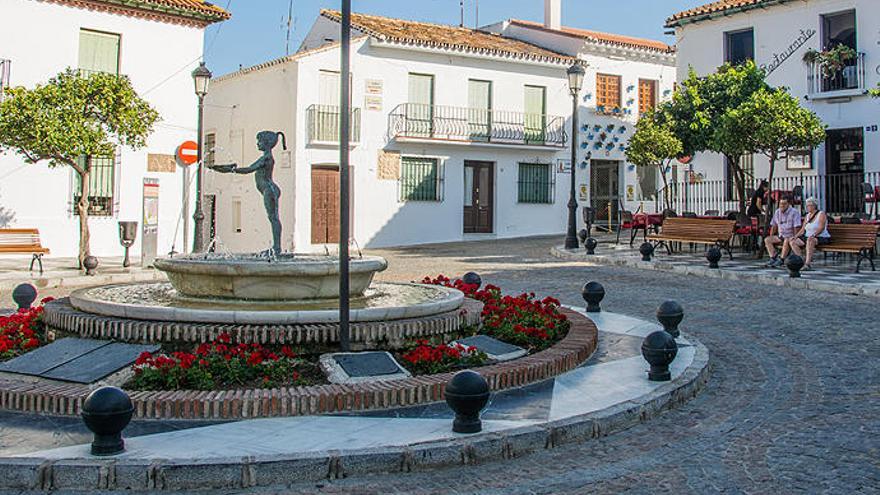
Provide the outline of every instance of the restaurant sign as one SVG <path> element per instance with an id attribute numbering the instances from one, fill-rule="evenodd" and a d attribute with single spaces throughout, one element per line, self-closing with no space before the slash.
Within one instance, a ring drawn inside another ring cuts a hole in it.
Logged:
<path id="1" fill-rule="evenodd" d="M 766 64 L 762 64 L 761 68 L 765 70 L 766 74 L 769 75 L 785 62 L 797 51 L 809 41 L 817 32 L 815 29 L 809 28 L 805 30 L 801 29 L 799 35 L 783 52 L 774 54 L 772 61 Z"/>

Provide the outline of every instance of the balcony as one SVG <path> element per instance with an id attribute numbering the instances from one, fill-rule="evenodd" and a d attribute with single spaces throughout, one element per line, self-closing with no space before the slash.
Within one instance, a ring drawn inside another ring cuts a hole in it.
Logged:
<path id="1" fill-rule="evenodd" d="M 338 146 L 340 137 L 340 110 L 338 106 L 324 105 L 313 104 L 307 108 L 308 130 L 309 145 Z M 361 119 L 361 110 L 355 107 L 351 112 L 350 144 L 356 144 L 360 142 Z"/>
<path id="2" fill-rule="evenodd" d="M 855 61 L 841 70 L 838 74 L 831 76 L 824 74 L 820 64 L 814 63 L 808 65 L 808 99 L 815 100 L 850 97 L 866 94 L 866 80 L 865 53 L 859 52 Z"/>
<path id="3" fill-rule="evenodd" d="M 565 117 L 518 112 L 406 103 L 396 107 L 389 116 L 389 138 L 398 140 L 419 141 L 429 141 L 483 145 L 512 146 L 522 146 L 538 148 L 563 148 L 568 138 L 564 130 Z"/>

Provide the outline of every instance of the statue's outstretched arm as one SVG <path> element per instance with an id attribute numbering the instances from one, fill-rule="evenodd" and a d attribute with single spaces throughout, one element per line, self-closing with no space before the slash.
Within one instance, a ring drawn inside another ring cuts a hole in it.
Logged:
<path id="1" fill-rule="evenodd" d="M 232 172 L 239 174 L 246 174 L 254 172 L 264 167 L 265 163 L 265 157 L 261 157 L 256 160 L 253 164 L 247 167 L 243 168 L 235 168 Z"/>

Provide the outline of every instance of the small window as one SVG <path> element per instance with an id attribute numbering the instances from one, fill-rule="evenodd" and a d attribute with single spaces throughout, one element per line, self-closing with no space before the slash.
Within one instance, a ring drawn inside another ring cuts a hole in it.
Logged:
<path id="1" fill-rule="evenodd" d="M 748 29 L 730 32 L 725 33 L 725 61 L 733 65 L 739 65 L 749 60 L 754 60 L 754 30 L 750 28 Z"/>
<path id="2" fill-rule="evenodd" d="M 653 80 L 639 79 L 639 114 L 643 115 L 656 106 L 657 98 L 657 81 Z"/>
<path id="3" fill-rule="evenodd" d="M 79 46 L 79 69 L 86 74 L 101 72 L 115 74 L 119 74 L 119 60 L 120 38 L 118 34 L 107 33 L 82 29 L 80 33 Z"/>
<path id="4" fill-rule="evenodd" d="M 637 196 L 639 201 L 646 201 L 653 200 L 656 198 L 658 187 L 658 176 L 659 172 L 656 166 L 637 166 L 636 168 L 638 193 Z"/>
<path id="5" fill-rule="evenodd" d="M 620 109 L 621 105 L 621 76 L 604 74 L 597 74 L 597 84 L 596 97 L 597 109 L 609 113 L 616 109 Z"/>
<path id="6" fill-rule="evenodd" d="M 555 195 L 555 177 L 551 165 L 547 164 L 542 164 L 520 163 L 518 166 L 518 203 L 541 204 L 550 204 L 554 203 Z"/>
<path id="7" fill-rule="evenodd" d="M 812 163 L 812 150 L 808 149 L 801 150 L 789 150 L 786 154 L 786 170 L 809 170 L 813 168 Z"/>
<path id="8" fill-rule="evenodd" d="M 726 185 L 725 192 L 727 201 L 738 201 L 738 191 L 735 171 L 729 161 L 725 161 L 725 171 Z M 745 184 L 747 188 L 755 182 L 754 159 L 754 155 L 748 154 L 741 157 L 739 164 L 745 175 Z M 745 200 L 749 200 L 747 191 Z"/>
<path id="9" fill-rule="evenodd" d="M 114 212 L 115 172 L 115 155 L 92 157 L 90 166 L 88 200 L 89 205 L 88 212 L 90 216 L 112 216 Z M 79 175 L 75 174 L 73 197 L 74 205 L 80 201 L 81 179 Z M 80 167 L 86 167 L 86 157 L 82 157 L 77 161 Z M 74 214 L 78 214 L 76 208 L 73 208 Z"/>
<path id="10" fill-rule="evenodd" d="M 418 157 L 401 157 L 401 173 L 399 181 L 399 201 L 442 201 L 442 171 L 438 159 Z"/>
<path id="11" fill-rule="evenodd" d="M 204 141 L 203 146 L 204 152 L 203 163 L 205 167 L 211 167 L 215 165 L 216 133 L 207 133 L 204 137 Z"/>

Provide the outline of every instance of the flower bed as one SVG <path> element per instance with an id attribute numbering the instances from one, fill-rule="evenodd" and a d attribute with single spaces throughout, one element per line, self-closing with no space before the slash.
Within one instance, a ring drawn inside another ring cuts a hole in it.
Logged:
<path id="1" fill-rule="evenodd" d="M 126 387 L 137 390 L 177 390 L 181 389 L 210 390 L 250 386 L 257 386 L 267 388 L 308 384 L 300 371 L 309 365 L 297 356 L 289 346 L 282 346 L 277 353 L 259 344 L 231 344 L 230 335 L 223 333 L 216 341 L 200 344 L 195 352 L 142 353 L 133 366 L 134 375 Z"/>
<path id="2" fill-rule="evenodd" d="M 453 370 L 479 366 L 485 364 L 488 359 L 485 353 L 479 351 L 474 347 L 469 347 L 455 343 L 449 345 L 445 344 L 433 345 L 424 340 L 419 340 L 411 350 L 402 354 L 401 359 L 403 365 L 409 369 L 413 374 L 420 375 L 441 373 Z"/>
<path id="3" fill-rule="evenodd" d="M 41 319 L 44 305 L 54 299 L 46 298 L 41 301 L 39 306 L 28 309 L 24 309 L 7 316 L 0 316 L 0 361 L 4 361 L 21 355 L 29 351 L 46 344 L 48 340 L 46 328 Z"/>
<path id="4" fill-rule="evenodd" d="M 560 312 L 560 301 L 551 297 L 537 299 L 534 293 L 524 293 L 516 296 L 504 295 L 499 287 L 489 284 L 482 288 L 440 275 L 435 278 L 425 277 L 421 283 L 452 287 L 462 291 L 468 297 L 478 300 L 484 304 L 482 312 L 483 325 L 478 332 L 508 343 L 526 348 L 531 353 L 549 348 L 565 336 L 570 327 L 570 323 L 565 315 Z"/>

